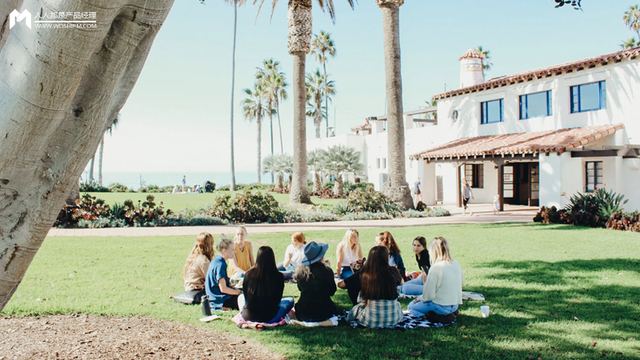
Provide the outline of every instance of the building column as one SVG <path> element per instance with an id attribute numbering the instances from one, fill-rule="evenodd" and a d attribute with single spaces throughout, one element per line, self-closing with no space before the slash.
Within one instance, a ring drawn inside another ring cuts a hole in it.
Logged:
<path id="1" fill-rule="evenodd" d="M 437 188 L 436 165 L 433 163 L 428 163 L 424 160 L 418 160 L 418 174 L 420 177 L 422 185 L 422 200 L 425 204 L 430 206 L 436 204 L 437 192 L 436 194 Z"/>
<path id="2" fill-rule="evenodd" d="M 539 196 L 540 206 L 545 206 L 549 207 L 554 206 L 561 209 L 563 205 L 562 196 L 562 179 L 563 165 L 562 157 L 555 153 L 549 153 L 545 155 L 541 153 L 539 156 Z M 575 176 L 579 176 L 579 174 L 575 174 Z"/>
<path id="3" fill-rule="evenodd" d="M 461 191 L 462 193 L 461 176 L 461 168 L 462 168 L 464 164 L 456 164 L 456 182 L 457 194 L 456 196 L 458 207 L 461 208 L 463 207 Z"/>
<path id="4" fill-rule="evenodd" d="M 497 164 L 498 180 L 497 178 L 498 188 L 498 193 L 500 200 L 500 204 L 499 209 L 500 211 L 504 211 L 504 188 L 503 184 L 504 178 L 504 163 L 499 163 L 501 164 Z"/>

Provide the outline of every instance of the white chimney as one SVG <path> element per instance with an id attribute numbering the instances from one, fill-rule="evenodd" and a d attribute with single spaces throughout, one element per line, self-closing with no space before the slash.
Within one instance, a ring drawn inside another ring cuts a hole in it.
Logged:
<path id="1" fill-rule="evenodd" d="M 482 57 L 475 49 L 470 49 L 462 55 L 459 59 L 460 63 L 460 88 L 470 87 L 481 83 L 485 80 L 483 79 L 482 64 Z"/>

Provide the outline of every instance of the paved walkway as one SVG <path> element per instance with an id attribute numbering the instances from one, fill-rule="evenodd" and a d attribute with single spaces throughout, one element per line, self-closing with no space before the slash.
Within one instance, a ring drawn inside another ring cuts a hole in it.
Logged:
<path id="1" fill-rule="evenodd" d="M 320 230 L 335 230 L 353 228 L 385 228 L 432 225 L 463 224 L 498 223 L 515 222 L 531 222 L 537 211 L 538 207 L 515 206 L 505 205 L 505 211 L 494 215 L 490 204 L 475 204 L 469 206 L 469 210 L 466 215 L 462 215 L 462 209 L 451 205 L 441 206 L 451 211 L 451 216 L 424 218 L 402 218 L 386 220 L 369 220 L 330 222 L 273 224 L 251 224 L 245 225 L 250 233 L 269 233 Z M 221 225 L 219 226 L 192 226 L 170 227 L 141 227 L 90 229 L 63 229 L 53 228 L 49 231 L 48 236 L 78 236 L 82 237 L 97 236 L 170 236 L 193 235 L 205 231 L 215 234 L 232 234 L 236 231 L 234 225 Z M 474 215 L 469 215 L 472 210 Z"/>

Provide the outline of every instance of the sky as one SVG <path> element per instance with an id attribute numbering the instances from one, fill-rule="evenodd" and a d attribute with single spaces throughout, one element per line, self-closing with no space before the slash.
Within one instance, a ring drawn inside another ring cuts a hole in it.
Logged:
<path id="1" fill-rule="evenodd" d="M 105 136 L 103 172 L 230 172 L 230 104 L 233 7 L 220 0 L 207 0 L 204 5 L 196 0 L 177 0 L 156 39 L 137 83 L 121 113 L 121 122 L 111 136 Z M 619 0 L 582 0 L 583 11 L 576 11 L 567 6 L 556 10 L 554 0 L 469 0 L 447 1 L 407 0 L 400 10 L 400 29 L 404 111 L 420 109 L 433 95 L 459 88 L 459 58 L 466 50 L 480 45 L 489 50 L 493 67 L 486 75 L 486 79 L 618 51 L 620 42 L 634 36 L 622 22 L 623 13 L 633 3 Z M 335 23 L 314 4 L 313 32 L 329 31 L 336 44 L 337 54 L 327 62 L 327 70 L 338 91 L 329 107 L 330 122 L 336 124 L 336 134 L 350 133 L 350 128 L 363 123 L 366 117 L 385 115 L 385 85 L 381 11 L 372 0 L 360 0 L 352 11 L 345 0 L 334 0 L 336 11 Z M 241 105 L 245 89 L 253 86 L 256 68 L 271 57 L 280 62 L 290 84 L 293 71 L 292 59 L 287 50 L 287 0 L 279 0 L 270 21 L 271 0 L 265 0 L 265 6 L 257 17 L 257 7 L 247 6 L 239 8 L 236 62 L 235 121 L 235 169 L 240 172 L 257 171 L 257 125 L 243 119 Z M 293 153 L 293 100 L 280 104 L 285 153 Z M 270 153 L 269 124 L 267 119 L 262 126 L 262 155 Z M 320 67 L 310 54 L 307 58 L 307 73 Z M 280 150 L 277 124 L 274 119 L 274 149 Z M 307 138 L 314 138 L 312 119 L 307 120 Z"/>

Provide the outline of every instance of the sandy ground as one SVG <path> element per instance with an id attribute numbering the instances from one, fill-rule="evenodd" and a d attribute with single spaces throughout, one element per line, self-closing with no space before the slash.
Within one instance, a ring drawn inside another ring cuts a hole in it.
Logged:
<path id="1" fill-rule="evenodd" d="M 163 321 L 140 317 L 123 318 L 89 315 L 57 315 L 53 316 L 18 317 L 0 317 L 0 360 L 19 359 L 204 359 L 283 359 L 281 355 L 274 354 L 256 342 L 211 329 L 167 321 Z"/>

